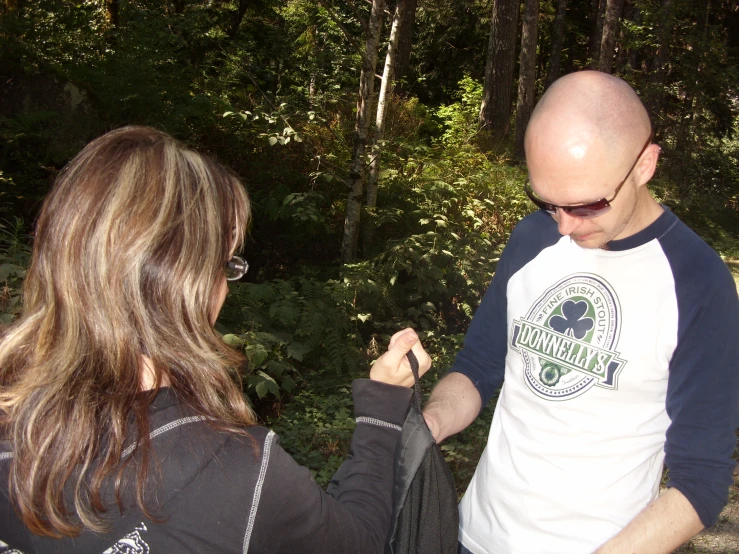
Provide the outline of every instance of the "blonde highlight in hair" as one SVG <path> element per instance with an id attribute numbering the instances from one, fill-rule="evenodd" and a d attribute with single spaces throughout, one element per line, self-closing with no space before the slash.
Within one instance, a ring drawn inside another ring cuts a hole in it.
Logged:
<path id="1" fill-rule="evenodd" d="M 105 530 L 101 489 L 105 480 L 114 476 L 118 496 L 124 468 L 120 460 L 126 439 L 141 437 L 137 452 L 136 499 L 148 515 L 143 499 L 149 456 L 148 408 L 159 386 L 166 382 L 187 405 L 219 427 L 236 432 L 256 421 L 235 380 L 244 356 L 226 346 L 211 325 L 219 285 L 224 279 L 224 262 L 242 245 L 250 212 L 249 198 L 238 178 L 207 157 L 190 150 L 161 131 L 143 127 L 126 127 L 110 132 L 90 143 L 62 171 L 42 207 L 36 227 L 32 260 L 24 285 L 23 314 L 0 339 L 0 429 L 14 449 L 8 486 L 21 519 L 33 533 L 51 536 L 76 536 L 84 527 L 100 533 Z M 150 394 L 141 394 L 143 357 L 150 359 L 155 385 Z"/>

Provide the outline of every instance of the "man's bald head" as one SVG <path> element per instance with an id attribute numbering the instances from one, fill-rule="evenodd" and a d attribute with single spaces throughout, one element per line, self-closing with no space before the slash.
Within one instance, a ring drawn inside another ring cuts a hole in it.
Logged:
<path id="1" fill-rule="evenodd" d="M 651 124 L 645 108 L 633 89 L 623 80 L 605 73 L 594 71 L 583 71 L 567 75 L 555 81 L 542 97 L 534 109 L 526 134 L 526 146 L 527 158 L 542 150 L 563 149 L 570 153 L 585 155 L 590 148 L 597 147 L 606 149 L 616 157 L 633 155 L 633 150 L 645 142 L 651 131 Z"/>
<path id="2" fill-rule="evenodd" d="M 526 132 L 525 145 L 530 189 L 539 200 L 554 207 L 552 213 L 561 234 L 569 236 L 581 246 L 588 248 L 602 248 L 612 240 L 628 236 L 644 228 L 658 217 L 662 210 L 645 186 L 654 173 L 659 154 L 659 147 L 648 142 L 652 131 L 649 118 L 639 98 L 627 83 L 608 74 L 591 71 L 585 71 L 565 76 L 554 83 L 536 106 Z M 608 210 L 590 218 L 571 213 L 566 207 L 604 203 Z"/>

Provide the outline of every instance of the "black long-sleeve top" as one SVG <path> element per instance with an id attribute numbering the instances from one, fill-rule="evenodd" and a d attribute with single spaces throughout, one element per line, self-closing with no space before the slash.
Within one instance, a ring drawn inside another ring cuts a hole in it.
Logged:
<path id="1" fill-rule="evenodd" d="M 107 514 L 112 530 L 103 536 L 86 531 L 76 538 L 52 539 L 31 534 L 17 517 L 8 497 L 7 478 L 13 447 L 7 443 L 0 446 L 0 552 L 45 553 L 77 552 L 136 553 L 209 552 L 370 554 L 382 552 L 390 524 L 394 453 L 412 390 L 358 378 L 353 384 L 357 428 L 353 435 L 350 454 L 341 470 L 341 481 L 332 483 L 330 495 L 318 486 L 307 469 L 298 465 L 280 446 L 277 435 L 262 426 L 248 427 L 246 437 L 214 430 L 202 417 L 192 414 L 169 388 L 161 390 L 151 407 L 151 442 L 156 461 L 152 468 L 147 506 L 153 506 L 154 520 L 146 518 L 132 500 L 125 502 L 122 514 L 113 503 Z"/>

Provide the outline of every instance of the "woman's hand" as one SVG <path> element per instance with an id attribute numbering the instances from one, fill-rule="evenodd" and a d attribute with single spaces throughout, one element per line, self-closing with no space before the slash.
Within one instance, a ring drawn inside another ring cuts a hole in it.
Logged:
<path id="1" fill-rule="evenodd" d="M 424 349 L 414 329 L 408 328 L 393 334 L 388 347 L 388 351 L 375 361 L 370 370 L 370 379 L 394 385 L 411 387 L 414 383 L 414 379 L 409 362 L 406 357 L 407 352 L 412 350 L 419 362 L 419 376 L 423 375 L 431 366 L 431 359 Z"/>

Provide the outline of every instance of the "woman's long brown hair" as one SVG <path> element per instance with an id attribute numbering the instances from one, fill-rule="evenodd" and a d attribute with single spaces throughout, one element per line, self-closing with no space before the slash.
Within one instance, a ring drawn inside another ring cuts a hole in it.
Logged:
<path id="1" fill-rule="evenodd" d="M 44 203 L 36 225 L 32 261 L 25 280 L 22 316 L 4 332 L 0 341 L 0 432 L 14 450 L 8 486 L 20 518 L 33 533 L 51 536 L 74 536 L 84 528 L 105 532 L 103 485 L 108 479 L 115 479 L 118 496 L 122 472 L 121 455 L 127 438 L 139 437 L 135 485 L 138 504 L 148 514 L 143 498 L 150 452 L 147 410 L 159 386 L 166 382 L 191 409 L 226 429 L 237 430 L 256 421 L 233 376 L 244 357 L 225 345 L 211 325 L 218 292 L 224 280 L 224 263 L 242 243 L 250 211 L 247 194 L 237 178 L 209 158 L 188 149 L 164 133 L 145 127 L 124 127 L 94 140 L 64 168 Z M 150 358 L 155 385 L 151 394 L 141 394 L 143 356 Z"/>

